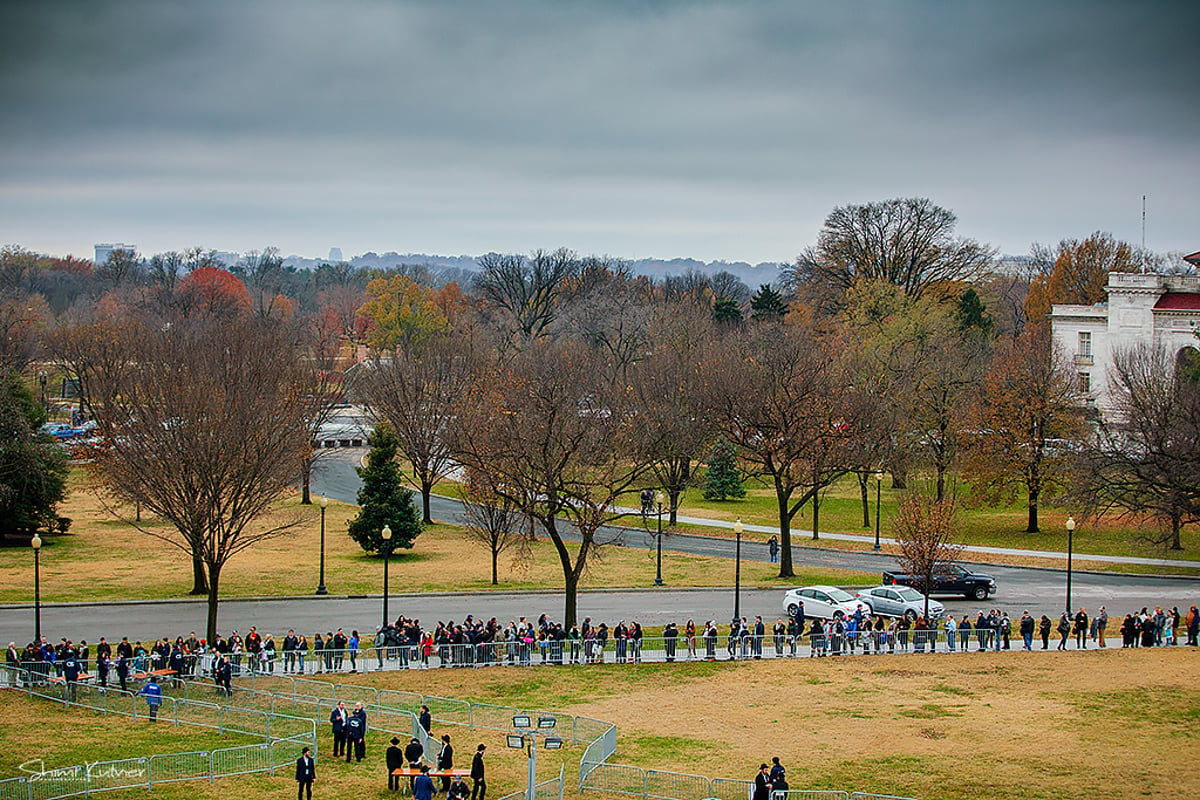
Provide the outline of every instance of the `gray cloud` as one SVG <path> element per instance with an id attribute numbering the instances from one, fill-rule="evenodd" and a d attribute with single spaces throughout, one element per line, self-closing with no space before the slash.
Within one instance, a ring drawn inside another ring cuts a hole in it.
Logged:
<path id="1" fill-rule="evenodd" d="M 1135 239 L 1141 193 L 1151 195 L 1152 247 L 1194 248 L 1195 187 L 1200 169 L 1194 138 L 1200 115 L 1193 88 L 1200 59 L 1188 37 L 1200 27 L 1200 5 L 1193 3 L 812 3 L 774 2 L 583 3 L 545 2 L 6 3 L 0 15 L 0 152 L 0 238 L 44 250 L 86 252 L 92 240 L 135 239 L 146 251 L 193 244 L 237 248 L 277 244 L 287 252 L 323 253 L 327 247 L 470 252 L 562 245 L 617 254 L 761 260 L 789 258 L 810 241 L 834 204 L 924 194 L 959 212 L 962 231 L 1012 251 L 1101 228 Z"/>

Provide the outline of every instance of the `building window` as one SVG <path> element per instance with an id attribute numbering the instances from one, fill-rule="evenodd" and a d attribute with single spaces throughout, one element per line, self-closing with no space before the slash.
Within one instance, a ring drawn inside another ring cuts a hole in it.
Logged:
<path id="1" fill-rule="evenodd" d="M 1091 332 L 1079 332 L 1079 344 L 1078 355 L 1085 358 L 1089 358 L 1093 356 L 1092 349 L 1092 341 Z"/>
<path id="2" fill-rule="evenodd" d="M 1090 374 L 1087 372 L 1078 372 L 1078 388 L 1081 393 L 1086 394 L 1090 394 L 1091 390 Z"/>

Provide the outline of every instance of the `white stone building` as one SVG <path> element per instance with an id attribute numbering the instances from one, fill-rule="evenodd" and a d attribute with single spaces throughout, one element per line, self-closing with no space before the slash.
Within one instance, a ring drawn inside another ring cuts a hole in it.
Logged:
<path id="1" fill-rule="evenodd" d="M 1134 344 L 1143 343 L 1165 346 L 1178 358 L 1187 349 L 1197 350 L 1200 346 L 1197 332 L 1200 328 L 1200 277 L 1195 276 L 1125 273 L 1109 273 L 1107 286 L 1108 302 L 1090 306 L 1057 304 L 1052 307 L 1051 318 L 1054 340 L 1066 353 L 1073 357 L 1081 388 L 1102 415 L 1111 412 L 1111 405 L 1107 402 L 1108 374 L 1115 351 Z M 1200 251 L 1185 258 L 1193 264 L 1200 264 Z"/>

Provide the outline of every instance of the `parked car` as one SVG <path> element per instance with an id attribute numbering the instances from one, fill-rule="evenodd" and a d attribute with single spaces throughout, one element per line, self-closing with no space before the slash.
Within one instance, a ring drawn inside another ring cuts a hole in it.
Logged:
<path id="1" fill-rule="evenodd" d="M 819 618 L 827 620 L 838 619 L 853 614 L 862 603 L 849 593 L 839 588 L 831 586 L 813 586 L 788 590 L 783 598 L 782 607 L 788 616 L 794 616 L 802 600 L 806 618 Z"/>
<path id="2" fill-rule="evenodd" d="M 48 434 L 60 440 L 66 440 L 75 438 L 81 434 L 79 430 L 65 423 L 47 422 L 40 429 L 42 433 Z"/>
<path id="3" fill-rule="evenodd" d="M 925 614 L 927 597 L 911 587 L 893 585 L 875 587 L 863 590 L 857 593 L 856 597 L 870 608 L 873 615 L 896 617 L 904 616 L 911 620 Z M 945 615 L 945 607 L 941 602 L 928 599 L 929 620 L 937 620 Z"/>
<path id="4" fill-rule="evenodd" d="M 997 591 L 997 584 L 992 576 L 970 571 L 956 564 L 947 564 L 940 567 L 933 577 L 933 585 L 927 592 L 931 595 L 960 595 L 978 600 L 985 600 Z M 884 571 L 882 575 L 884 585 L 898 585 L 911 586 L 918 585 L 923 581 L 907 573 Z"/>

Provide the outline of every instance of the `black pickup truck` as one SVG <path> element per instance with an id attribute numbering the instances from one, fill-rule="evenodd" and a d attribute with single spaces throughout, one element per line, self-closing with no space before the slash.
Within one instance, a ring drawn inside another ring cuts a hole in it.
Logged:
<path id="1" fill-rule="evenodd" d="M 933 595 L 960 595 L 978 600 L 985 600 L 997 591 L 995 579 L 990 575 L 975 573 L 955 564 L 941 566 L 933 576 L 934 584 L 926 594 Z M 884 585 L 904 585 L 920 588 L 920 580 L 907 573 L 884 571 L 882 575 Z"/>

